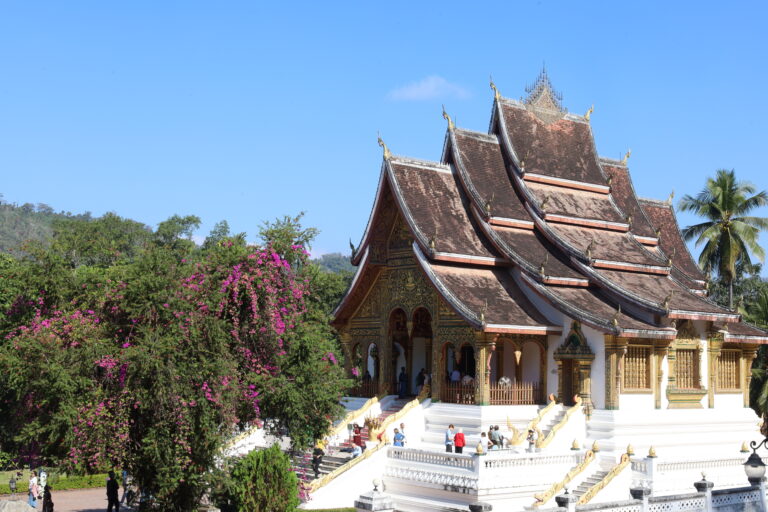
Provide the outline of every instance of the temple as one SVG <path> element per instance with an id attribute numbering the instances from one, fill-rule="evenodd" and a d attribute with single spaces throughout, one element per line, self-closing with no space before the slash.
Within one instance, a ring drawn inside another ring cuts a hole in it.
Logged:
<path id="1" fill-rule="evenodd" d="M 350 289 L 335 312 L 334 325 L 342 335 L 348 369 L 366 377 L 357 392 L 368 396 L 395 392 L 402 367 L 408 376 L 408 392 L 415 394 L 417 375 L 422 368 L 431 378 L 432 401 L 482 405 L 543 404 L 552 392 L 566 405 L 580 396 L 587 411 L 620 409 L 623 403 L 642 409 L 747 407 L 751 364 L 759 344 L 768 342 L 768 333 L 743 323 L 738 313 L 724 309 L 706 298 L 707 278 L 693 260 L 680 234 L 671 202 L 637 198 L 625 158 L 620 161 L 598 156 L 590 124 L 591 110 L 584 116 L 567 113 L 544 70 L 522 102 L 502 97 L 492 83 L 495 95 L 488 134 L 459 129 L 445 112 L 448 125 L 439 163 L 392 155 L 386 146 L 376 195 L 367 228 L 352 260 L 359 267 Z"/>
<path id="2" fill-rule="evenodd" d="M 358 382 L 346 404 L 349 413 L 326 439 L 334 458 L 309 485 L 313 497 L 303 508 L 348 507 L 376 476 L 398 511 L 456 511 L 481 501 L 507 511 L 553 508 L 556 496 L 569 488 L 579 505 L 627 499 L 630 491 L 660 496 L 686 492 L 705 470 L 718 486 L 741 485 L 747 442 L 760 438 L 757 415 L 748 407 L 751 366 L 759 345 L 768 343 L 768 333 L 743 322 L 740 315 L 707 299 L 708 281 L 682 241 L 672 202 L 637 198 L 628 169 L 629 152 L 621 161 L 598 156 L 590 124 L 591 108 L 584 116 L 567 113 L 544 71 L 520 101 L 503 98 L 493 83 L 494 98 L 488 134 L 458 128 L 444 111 L 447 125 L 440 162 L 395 156 L 380 138 L 384 158 L 368 225 L 351 259 L 358 268 L 349 290 L 334 312 L 333 324 L 342 338 L 347 372 Z M 449 423 L 466 435 L 466 452 L 452 453 L 444 447 Z M 397 427 L 406 429 L 406 446 L 389 446 Z M 361 457 L 345 458 L 354 443 L 368 448 Z M 489 426 L 504 439 L 487 446 Z"/>

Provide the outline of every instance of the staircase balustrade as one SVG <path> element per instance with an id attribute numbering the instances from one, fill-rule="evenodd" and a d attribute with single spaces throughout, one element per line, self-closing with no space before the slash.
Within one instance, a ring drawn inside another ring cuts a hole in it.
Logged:
<path id="1" fill-rule="evenodd" d="M 552 428 L 546 436 L 542 438 L 540 429 L 536 428 L 537 433 L 539 433 L 539 438 L 536 443 L 536 448 L 542 449 L 550 444 L 559 430 L 563 428 L 566 425 L 573 414 L 582 409 L 582 399 L 577 396 L 576 399 L 576 404 L 567 410 L 563 418 L 555 425 Z"/>
<path id="2" fill-rule="evenodd" d="M 567 473 L 564 479 L 559 482 L 554 483 L 548 490 L 543 493 L 534 495 L 535 501 L 532 506 L 536 508 L 546 503 L 568 484 L 578 475 L 582 473 L 595 459 L 595 454 L 592 450 L 588 450 L 585 454 L 584 459 Z"/>
<path id="3" fill-rule="evenodd" d="M 556 401 L 554 394 L 549 394 L 549 402 L 546 406 L 539 410 L 538 414 L 531 420 L 523 431 L 519 431 L 514 425 L 508 417 L 507 420 L 507 425 L 509 430 L 512 434 L 512 437 L 509 442 L 513 446 L 519 446 L 525 441 L 528 430 L 538 430 L 538 425 L 545 415 L 555 407 Z"/>
<path id="4" fill-rule="evenodd" d="M 388 458 L 410 462 L 423 463 L 442 466 L 468 469 L 473 470 L 474 466 L 473 456 L 468 454 L 454 454 L 414 449 L 409 449 L 391 446 L 387 454 Z"/>
<path id="5" fill-rule="evenodd" d="M 603 489 L 617 476 L 630 465 L 630 456 L 624 452 L 621 457 L 620 462 L 609 471 L 602 480 L 591 487 L 583 494 L 577 503 L 579 506 L 587 503 Z"/>

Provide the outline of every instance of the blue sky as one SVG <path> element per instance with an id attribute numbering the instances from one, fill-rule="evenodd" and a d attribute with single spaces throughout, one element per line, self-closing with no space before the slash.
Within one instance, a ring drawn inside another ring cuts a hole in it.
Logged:
<path id="1" fill-rule="evenodd" d="M 306 223 L 322 230 L 313 252 L 348 251 L 348 238 L 358 241 L 368 219 L 382 158 L 375 138 L 378 130 L 395 154 L 438 160 L 445 130 L 441 103 L 461 127 L 486 131 L 492 103 L 489 74 L 505 96 L 519 98 L 544 64 L 570 111 L 582 113 L 595 103 L 592 124 L 600 154 L 616 158 L 632 147 L 630 167 L 638 194 L 663 199 L 674 189 L 677 198 L 700 191 L 706 177 L 719 168 L 736 168 L 738 177 L 768 189 L 766 169 L 768 49 L 765 3 L 754 2 L 349 2 L 71 2 L 0 1 L 0 191 L 9 202 L 47 203 L 58 210 L 118 213 L 153 226 L 173 214 L 195 214 L 203 218 L 201 237 L 219 220 L 226 219 L 234 231 L 255 234 L 261 221 L 306 210 Z M 681 215 L 683 226 L 695 219 Z"/>

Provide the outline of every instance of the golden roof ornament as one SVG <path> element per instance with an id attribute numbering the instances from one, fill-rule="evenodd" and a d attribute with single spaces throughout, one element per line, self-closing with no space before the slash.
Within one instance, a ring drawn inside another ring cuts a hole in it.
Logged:
<path id="1" fill-rule="evenodd" d="M 650 458 L 656 458 L 657 456 L 657 454 L 654 446 L 650 446 L 648 454 L 649 459 Z"/>
<path id="2" fill-rule="evenodd" d="M 488 305 L 487 300 L 486 300 L 483 307 L 480 312 L 480 321 L 483 325 L 486 323 L 485 320 L 485 315 L 487 311 Z"/>
<path id="3" fill-rule="evenodd" d="M 620 304 L 619 304 L 616 311 L 613 316 L 611 322 L 614 327 L 618 327 L 619 326 L 618 319 L 621 314 L 621 308 Z"/>
<path id="4" fill-rule="evenodd" d="M 668 259 L 668 264 L 670 267 L 673 263 L 673 259 L 675 258 L 676 254 L 676 248 L 674 247 L 673 246 L 671 254 Z"/>
<path id="5" fill-rule="evenodd" d="M 580 445 L 576 438 L 574 439 L 571 446 L 571 450 L 578 450 L 580 449 Z"/>
<path id="6" fill-rule="evenodd" d="M 746 441 L 744 441 L 741 446 L 740 452 L 743 453 L 748 453 L 749 451 L 748 446 Z"/>
<path id="7" fill-rule="evenodd" d="M 627 215 L 626 222 L 630 228 L 631 228 L 633 217 L 632 219 L 632 215 Z"/>
<path id="8" fill-rule="evenodd" d="M 591 114 L 593 113 L 594 109 L 594 103 L 587 111 L 584 116 L 585 119 L 588 123 L 590 120 Z"/>
<path id="9" fill-rule="evenodd" d="M 608 186 L 610 187 L 612 183 L 613 179 L 613 174 L 609 174 L 606 181 Z"/>
<path id="10" fill-rule="evenodd" d="M 673 293 L 671 291 L 664 299 L 662 304 L 663 310 L 668 311 L 670 307 L 670 302 L 672 298 Z"/>
<path id="11" fill-rule="evenodd" d="M 635 454 L 634 448 L 633 447 L 631 443 L 629 444 L 628 445 L 626 451 L 627 455 L 632 456 Z"/>
<path id="12" fill-rule="evenodd" d="M 429 240 L 429 248 L 433 251 L 435 251 L 436 243 L 436 234 L 435 234 L 431 236 Z"/>
<path id="13" fill-rule="evenodd" d="M 594 248 L 596 244 L 595 239 L 593 238 L 588 245 L 585 250 L 588 259 L 591 260 L 592 258 L 592 251 Z"/>
<path id="14" fill-rule="evenodd" d="M 546 206 L 550 199 L 550 197 L 551 196 L 547 195 L 540 204 L 540 207 L 541 211 L 545 213 Z"/>
<path id="15" fill-rule="evenodd" d="M 489 199 L 487 199 L 484 203 L 484 209 L 487 216 L 490 217 L 491 215 L 491 207 L 493 202 L 495 198 L 495 191 L 494 191 Z"/>
<path id="16" fill-rule="evenodd" d="M 590 449 L 594 452 L 598 452 L 600 449 L 600 447 L 597 440 L 595 440 L 592 445 Z"/>
<path id="17" fill-rule="evenodd" d="M 447 120 L 448 124 L 448 128 L 451 132 L 452 131 L 456 128 L 450 116 L 446 111 L 444 105 L 442 107 L 442 114 L 443 118 Z"/>
<path id="18" fill-rule="evenodd" d="M 672 205 L 675 193 L 673 189 L 667 199 L 667 204 Z"/>
<path id="19" fill-rule="evenodd" d="M 630 157 L 632 152 L 631 149 L 628 149 L 628 150 L 623 157 L 621 161 L 622 165 L 626 165 L 629 158 Z"/>
<path id="20" fill-rule="evenodd" d="M 379 134 L 378 139 L 378 145 L 383 148 L 383 158 L 386 160 L 390 160 L 392 156 L 392 155 L 389 149 Z"/>
<path id="21" fill-rule="evenodd" d="M 493 80 L 491 75 L 490 80 L 490 86 L 491 88 L 494 92 L 494 98 L 496 102 L 500 101 L 501 97 L 500 93 Z"/>
<path id="22" fill-rule="evenodd" d="M 545 276 L 545 268 L 548 263 L 548 259 L 549 255 L 547 252 L 543 261 L 540 266 L 539 272 L 542 278 Z"/>

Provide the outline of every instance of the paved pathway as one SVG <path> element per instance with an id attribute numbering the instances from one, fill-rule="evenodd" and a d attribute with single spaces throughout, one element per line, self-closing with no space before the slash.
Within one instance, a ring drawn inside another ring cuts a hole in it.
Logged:
<path id="1" fill-rule="evenodd" d="M 106 492 L 105 488 L 98 488 L 94 489 L 89 489 L 66 491 L 53 491 L 53 499 L 56 512 L 105 512 L 107 508 Z M 42 500 L 38 500 L 38 511 L 42 509 Z M 0 496 L 0 500 L 11 499 L 7 496 Z M 121 507 L 121 511 L 127 511 L 132 509 L 125 507 Z M 26 502 L 26 496 L 22 499 Z"/>

